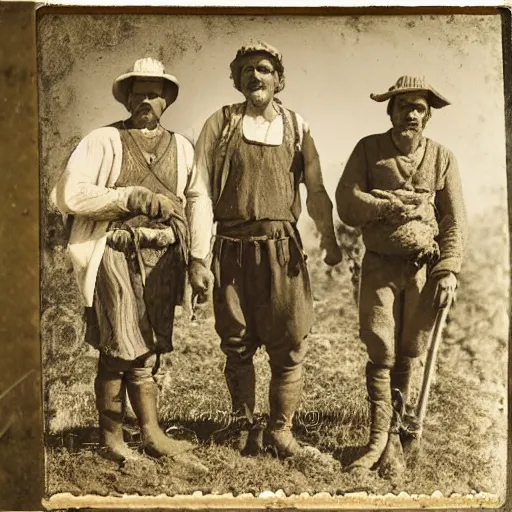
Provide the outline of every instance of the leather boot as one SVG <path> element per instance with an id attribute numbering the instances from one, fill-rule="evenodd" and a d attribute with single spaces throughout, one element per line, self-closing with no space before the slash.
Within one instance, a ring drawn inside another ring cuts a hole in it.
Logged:
<path id="1" fill-rule="evenodd" d="M 119 462 L 137 458 L 136 453 L 131 450 L 125 442 L 123 438 L 123 423 L 125 404 L 126 385 L 121 377 L 104 378 L 97 376 L 95 380 L 95 384 L 96 404 L 99 415 L 100 439 L 101 445 L 107 448 L 105 456 Z"/>
<path id="2" fill-rule="evenodd" d="M 143 447 L 146 453 L 154 457 L 168 456 L 172 457 L 191 450 L 194 448 L 190 442 L 182 440 L 174 440 L 168 437 L 161 429 L 158 423 L 157 408 L 157 402 L 158 390 L 157 385 L 152 376 L 145 371 L 131 370 L 128 374 L 127 387 L 129 398 L 138 420 L 142 435 Z"/>
<path id="3" fill-rule="evenodd" d="M 410 389 L 412 365 L 412 359 L 405 356 L 399 356 L 391 372 L 391 388 L 400 390 L 404 406 L 407 406 L 410 393 Z"/>
<path id="4" fill-rule="evenodd" d="M 254 421 L 255 397 L 255 371 L 252 359 L 244 361 L 236 360 L 228 357 L 224 370 L 226 382 L 231 398 L 233 414 L 235 418 L 234 428 L 237 430 L 236 434 L 238 447 L 242 455 L 247 456 L 255 456 L 261 452 L 263 447 L 262 434 L 262 428 Z"/>
<path id="5" fill-rule="evenodd" d="M 419 428 L 415 414 L 415 408 L 409 403 L 410 395 L 410 388 L 414 359 L 403 356 L 399 356 L 391 373 L 391 382 L 392 392 L 399 392 L 401 396 L 399 399 L 402 403 L 402 409 L 397 412 L 400 425 L 400 436 L 404 448 L 409 448 L 410 441 L 414 440 L 419 430 Z"/>
<path id="6" fill-rule="evenodd" d="M 272 446 L 276 450 L 279 457 L 284 458 L 296 455 L 304 450 L 296 440 L 292 432 L 292 425 L 293 417 L 299 405 L 301 396 L 302 384 L 302 366 L 298 365 L 290 369 L 276 370 L 272 369 L 272 376 L 270 384 L 269 395 L 270 410 L 269 429 L 270 442 Z"/>
<path id="7" fill-rule="evenodd" d="M 370 404 L 370 413 L 371 417 L 370 438 L 367 448 L 367 452 L 361 457 L 352 463 L 349 469 L 358 468 L 370 469 L 377 464 L 387 445 L 393 412 L 391 394 L 390 369 L 377 366 L 369 362 L 366 369 L 367 387 Z"/>

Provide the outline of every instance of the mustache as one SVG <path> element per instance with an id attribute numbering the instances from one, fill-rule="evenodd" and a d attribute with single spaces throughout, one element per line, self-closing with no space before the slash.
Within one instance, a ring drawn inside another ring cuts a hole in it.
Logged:
<path id="1" fill-rule="evenodd" d="M 154 113 L 153 107 L 148 103 L 145 103 L 143 102 L 136 108 L 134 113 L 140 114 L 144 113 L 148 113 L 150 112 Z"/>
<path id="2" fill-rule="evenodd" d="M 402 123 L 397 127 L 400 132 L 417 132 L 422 131 L 423 127 L 422 123 L 421 123 L 413 121 L 411 122 L 406 122 Z"/>
<path id="3" fill-rule="evenodd" d="M 264 83 L 256 79 L 253 80 L 249 81 L 248 86 L 247 84 L 248 89 L 252 90 L 263 89 L 265 88 Z"/>

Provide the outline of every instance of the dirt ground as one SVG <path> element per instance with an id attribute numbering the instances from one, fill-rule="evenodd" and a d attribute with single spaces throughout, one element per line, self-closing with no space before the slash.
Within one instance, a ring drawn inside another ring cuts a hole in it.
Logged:
<path id="1" fill-rule="evenodd" d="M 63 492 L 77 494 L 187 494 L 196 491 L 235 494 L 283 489 L 286 493 L 315 492 L 343 493 L 351 491 L 429 493 L 439 490 L 444 494 L 486 492 L 504 495 L 506 452 L 506 387 L 508 324 L 508 222 L 505 208 L 497 208 L 472 223 L 466 261 L 460 280 L 458 300 L 451 312 L 440 353 L 420 452 L 410 459 L 406 473 L 397 481 L 371 473 L 364 478 L 342 471 L 359 453 L 367 440 L 368 409 L 364 382 L 365 352 L 359 340 L 351 261 L 347 256 L 339 267 L 329 273 L 316 252 L 311 249 L 309 262 L 315 298 L 316 321 L 310 338 L 310 350 L 305 364 L 306 376 L 301 408 L 295 420 L 295 432 L 300 440 L 315 446 L 325 454 L 320 458 L 296 457 L 282 462 L 267 454 L 251 458 L 240 456 L 227 433 L 229 400 L 223 379 L 223 362 L 209 304 L 199 309 L 196 321 L 188 322 L 189 311 L 182 310 L 177 321 L 174 353 L 164 357 L 159 382 L 161 388 L 160 414 L 169 435 L 197 442 L 196 454 L 210 472 L 206 474 L 192 467 L 185 469 L 171 460 L 155 460 L 144 456 L 139 463 L 122 466 L 100 457 L 93 385 L 97 353 L 79 341 L 84 329 L 72 300 L 72 291 L 67 291 L 46 272 L 46 301 L 43 297 L 43 334 L 45 365 L 47 495 Z M 266 413 L 269 373 L 266 353 L 260 350 L 256 357 L 259 413 Z M 58 249 L 47 256 L 46 269 L 67 268 L 63 251 Z M 126 437 L 136 449 L 139 438 L 135 424 L 127 422 Z M 354 253 L 354 238 L 340 232 L 340 240 L 349 253 Z M 488 217 L 494 220 L 492 228 L 486 226 Z"/>

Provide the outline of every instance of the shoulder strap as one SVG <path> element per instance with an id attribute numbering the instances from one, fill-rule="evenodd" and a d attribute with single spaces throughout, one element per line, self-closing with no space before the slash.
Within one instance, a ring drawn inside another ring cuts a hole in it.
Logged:
<path id="1" fill-rule="evenodd" d="M 291 115 L 294 133 L 294 141 L 295 151 L 298 152 L 302 151 L 300 134 L 297 116 L 295 112 L 293 111 L 289 111 Z"/>
<path id="2" fill-rule="evenodd" d="M 294 160 L 293 165 L 295 177 L 295 181 L 297 185 L 304 182 L 304 159 L 302 151 L 301 136 L 297 115 L 294 111 L 287 109 L 281 105 L 282 112 L 286 115 L 288 122 L 291 122 L 293 132 L 294 144 Z"/>
<path id="3" fill-rule="evenodd" d="M 240 103 L 222 107 L 223 117 L 223 125 L 215 146 L 213 167 L 214 165 L 213 176 L 213 196 L 216 204 L 219 200 L 226 181 L 229 168 L 229 162 L 233 147 L 233 140 L 244 111 L 244 103 Z"/>
<path id="4" fill-rule="evenodd" d="M 231 109 L 229 105 L 227 105 L 222 107 L 224 121 L 222 129 L 226 126 L 227 123 L 229 123 L 231 115 Z"/>

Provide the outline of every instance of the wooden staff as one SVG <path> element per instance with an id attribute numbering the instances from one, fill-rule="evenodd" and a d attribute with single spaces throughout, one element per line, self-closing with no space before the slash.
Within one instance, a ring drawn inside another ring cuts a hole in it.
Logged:
<path id="1" fill-rule="evenodd" d="M 451 304 L 453 299 L 450 296 L 447 303 L 438 309 L 433 329 L 430 336 L 430 340 L 422 382 L 421 390 L 415 412 L 416 419 L 418 428 L 417 437 L 421 437 L 424 419 L 425 419 L 431 386 L 435 370 L 435 365 L 437 358 L 438 349 L 442 340 L 442 336 Z"/>

